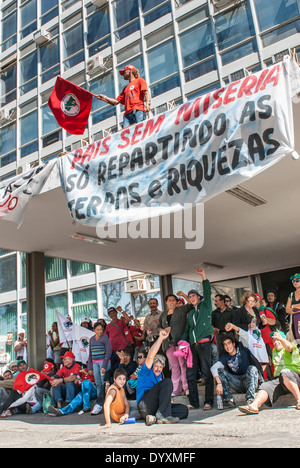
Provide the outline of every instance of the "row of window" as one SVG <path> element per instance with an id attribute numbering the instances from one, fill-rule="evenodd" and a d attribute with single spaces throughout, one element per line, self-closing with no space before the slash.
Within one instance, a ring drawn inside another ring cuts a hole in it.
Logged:
<path id="1" fill-rule="evenodd" d="M 186 83 L 217 69 L 217 54 L 220 54 L 222 65 L 226 65 L 254 52 L 258 49 L 255 25 L 250 3 L 246 0 L 229 10 L 217 14 L 212 18 L 207 4 L 177 20 L 178 37 L 174 30 L 174 22 L 170 19 L 165 26 L 145 37 L 144 41 L 128 42 L 126 47 L 117 52 L 115 57 L 118 71 L 129 61 L 138 68 L 142 77 L 149 79 L 152 97 L 158 96 L 170 90 L 181 87 L 181 75 Z M 86 9 L 86 22 L 83 21 L 83 9 L 81 8 L 73 15 L 50 29 L 52 40 L 39 48 L 32 41 L 21 50 L 19 60 L 2 70 L 0 82 L 1 107 L 16 99 L 18 82 L 20 96 L 24 95 L 76 65 L 85 62 L 92 56 L 111 46 L 111 38 L 109 6 L 99 9 L 90 4 Z M 62 139 L 62 132 L 47 104 L 51 90 L 41 95 L 42 105 L 40 109 L 37 98 L 23 104 L 19 109 L 18 125 L 13 121 L 0 129 L 0 168 L 17 160 L 17 147 L 21 158 L 41 150 Z M 262 38 L 263 44 L 268 45 L 298 32 L 300 24 L 299 13 L 299 0 L 274 0 L 271 4 L 262 0 L 254 0 L 260 31 L 268 31 Z M 116 0 L 113 4 L 115 27 L 114 32 L 126 31 L 126 37 L 134 31 L 133 24 L 137 23 L 140 29 L 139 5 L 145 15 L 153 14 L 165 15 L 171 11 L 171 0 Z M 91 78 L 88 82 L 84 71 L 69 79 L 78 85 L 87 88 L 92 92 L 115 96 L 119 94 L 125 84 L 124 80 L 117 74 L 119 81 L 115 83 L 113 71 L 110 67 L 106 73 Z M 94 99 L 93 103 L 90 124 L 94 125 L 116 115 L 116 108 Z M 36 18 L 36 0 L 21 1 L 21 17 L 27 25 L 26 17 Z M 40 9 L 42 16 L 57 11 L 57 0 L 41 1 Z M 14 15 L 18 16 L 13 7 L 14 1 L 8 8 L 2 20 L 2 38 L 4 33 L 4 22 Z M 270 30 L 269 29 L 284 22 L 284 26 Z M 192 98 L 199 92 L 195 88 L 195 92 L 187 97 Z M 63 2 L 68 7 L 77 2 Z M 212 88 L 218 88 L 220 83 L 216 82 Z M 11 24 L 10 32 L 15 31 Z"/>

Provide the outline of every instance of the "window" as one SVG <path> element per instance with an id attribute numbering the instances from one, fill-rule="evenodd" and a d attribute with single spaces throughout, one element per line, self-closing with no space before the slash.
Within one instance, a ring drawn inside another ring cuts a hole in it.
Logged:
<path id="1" fill-rule="evenodd" d="M 95 266 L 94 264 L 78 262 L 79 261 L 71 261 L 71 275 L 74 276 L 78 276 L 84 274 L 92 273 L 95 272 Z"/>
<path id="2" fill-rule="evenodd" d="M 61 140 L 62 136 L 62 133 L 54 116 L 47 103 L 42 108 L 42 122 L 43 148 L 48 146 Z"/>
<path id="3" fill-rule="evenodd" d="M 276 29 L 269 33 L 267 33 L 262 36 L 262 40 L 264 47 L 266 47 L 272 44 L 285 39 L 295 34 L 299 34 L 300 30 L 300 19 L 297 19 L 299 20 L 287 24 L 281 27 Z"/>
<path id="4" fill-rule="evenodd" d="M 23 95 L 37 87 L 37 52 L 36 50 L 20 60 L 20 82 L 21 86 L 20 91 L 21 95 Z"/>
<path id="5" fill-rule="evenodd" d="M 254 35 L 254 27 L 249 5 L 248 3 L 245 3 L 240 6 L 223 14 L 216 16 L 215 21 L 217 37 L 220 51 L 235 45 L 244 40 Z"/>
<path id="6" fill-rule="evenodd" d="M 15 290 L 17 287 L 16 263 L 16 253 L 8 253 L 10 254 L 0 257 L 0 294 L 11 291 Z"/>
<path id="7" fill-rule="evenodd" d="M 41 0 L 41 24 L 43 25 L 58 15 L 58 0 Z"/>
<path id="8" fill-rule="evenodd" d="M 161 82 L 151 86 L 151 93 L 153 97 L 163 93 L 175 87 L 179 86 L 179 75 L 171 77 L 169 76 L 178 72 L 177 52 L 174 40 L 170 40 L 148 51 L 148 57 L 150 80 L 151 83 Z"/>
<path id="9" fill-rule="evenodd" d="M 86 289 L 73 292 L 73 304 L 72 308 L 73 312 L 73 319 L 74 323 L 81 324 L 83 318 L 87 317 L 91 319 L 97 319 L 98 317 L 97 296 L 96 287 Z"/>
<path id="10" fill-rule="evenodd" d="M 107 310 L 111 307 L 116 307 L 119 305 L 130 315 L 131 311 L 130 306 L 130 296 L 127 292 L 125 294 L 124 281 L 119 281 L 115 282 L 107 283 L 101 285 L 102 289 L 103 311 L 104 319 L 108 320 Z"/>
<path id="11" fill-rule="evenodd" d="M 58 258 L 46 257 L 45 258 L 45 278 L 46 282 L 56 281 L 58 280 L 65 279 L 66 277 L 66 260 Z"/>
<path id="12" fill-rule="evenodd" d="M 108 73 L 97 78 L 90 82 L 90 92 L 97 94 L 104 94 L 111 97 L 115 97 L 115 92 L 113 75 L 112 73 Z M 112 116 L 115 115 L 116 111 L 115 107 L 107 105 L 104 101 L 100 101 L 96 99 L 93 99 L 91 112 L 92 114 L 92 123 L 95 124 Z"/>
<path id="13" fill-rule="evenodd" d="M 81 15 L 80 13 L 67 20 L 64 26 L 64 30 L 75 22 L 79 23 L 75 26 L 69 28 L 63 35 L 63 50 L 64 66 L 65 70 L 73 67 L 84 60 L 83 43 L 83 26 L 82 22 L 77 22 L 81 20 Z"/>
<path id="14" fill-rule="evenodd" d="M 7 9 L 3 10 L 2 15 L 3 15 L 2 24 L 2 51 L 4 51 L 16 43 L 17 39 L 17 19 L 16 2 L 12 3 Z"/>
<path id="15" fill-rule="evenodd" d="M 142 8 L 144 13 L 148 12 L 149 10 L 153 10 L 149 13 L 144 15 L 144 21 L 145 25 L 147 25 L 167 14 L 171 12 L 172 11 L 171 6 L 171 2 L 169 1 L 165 2 L 164 0 L 142 0 Z M 159 8 L 154 8 L 157 7 Z"/>
<path id="16" fill-rule="evenodd" d="M 270 2 L 263 0 L 254 0 L 255 7 L 257 12 L 258 21 L 261 32 L 274 26 L 282 23 L 295 17 L 299 15 L 299 1 L 295 0 L 273 0 Z"/>
<path id="17" fill-rule="evenodd" d="M 51 37 L 51 42 L 47 43 L 40 47 L 41 67 L 42 76 L 41 78 L 43 84 L 48 81 L 54 77 L 60 74 L 60 65 L 59 63 L 60 59 L 59 44 L 58 27 L 57 27 L 50 31 Z"/>
<path id="18" fill-rule="evenodd" d="M 140 30 L 139 11 L 138 0 L 116 0 L 113 4 L 114 17 L 115 27 L 118 31 L 115 34 L 118 41 L 128 36 L 136 31 Z"/>
<path id="19" fill-rule="evenodd" d="M 211 26 L 210 22 L 206 22 L 195 27 L 180 35 L 180 39 L 182 58 L 184 67 L 187 67 L 212 55 L 215 53 L 214 44 Z"/>
<path id="20" fill-rule="evenodd" d="M 21 114 L 25 113 L 28 109 L 28 113 L 24 115 L 20 118 L 20 136 L 21 154 L 21 158 L 38 151 L 38 114 L 37 109 L 31 111 L 30 107 L 36 107 L 37 103 L 36 100 L 30 102 L 25 104 L 21 109 Z"/>
<path id="21" fill-rule="evenodd" d="M 88 17 L 87 22 L 87 43 L 89 50 L 89 57 L 93 56 L 93 55 L 98 53 L 102 50 L 110 46 L 111 46 L 110 28 L 109 13 L 108 7 L 99 10 L 94 14 Z"/>
<path id="22" fill-rule="evenodd" d="M 49 330 L 51 329 L 52 323 L 57 321 L 57 316 L 56 311 L 64 316 L 67 316 L 69 312 L 68 311 L 68 298 L 66 293 L 62 293 L 62 294 L 53 295 L 46 297 L 46 329 Z"/>
<path id="23" fill-rule="evenodd" d="M 16 124 L 15 122 L 6 126 L 5 126 L 0 129 L 0 155 L 1 153 L 0 167 L 4 167 L 6 165 L 16 161 Z"/>
<path id="24" fill-rule="evenodd" d="M 222 54 L 222 65 L 226 65 L 234 61 L 238 60 L 247 55 L 257 52 L 257 42 L 255 39 L 253 40 Z"/>
<path id="25" fill-rule="evenodd" d="M 9 361 L 12 362 L 16 356 L 14 350 L 14 344 L 17 339 L 17 303 L 9 303 L 11 304 L 0 305 L 0 328 L 1 332 L 0 337 L 0 348 L 4 349 L 5 353 L 8 353 L 10 358 Z M 7 333 L 13 333 L 12 344 L 7 344 Z"/>
<path id="26" fill-rule="evenodd" d="M 30 0 L 25 3 L 25 0 L 21 1 L 22 5 L 20 8 L 21 20 L 21 31 L 20 33 L 22 39 L 37 29 L 37 7 L 36 0 Z"/>
<path id="27" fill-rule="evenodd" d="M 1 102 L 1 106 L 2 106 L 11 102 L 16 99 L 16 64 L 14 61 L 14 63 L 10 65 L 1 72 L 0 76 Z"/>

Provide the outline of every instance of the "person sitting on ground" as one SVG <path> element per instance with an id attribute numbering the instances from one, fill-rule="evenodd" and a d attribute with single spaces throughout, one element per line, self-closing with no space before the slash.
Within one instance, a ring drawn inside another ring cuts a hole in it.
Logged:
<path id="1" fill-rule="evenodd" d="M 241 412 L 247 414 L 258 414 L 262 405 L 265 404 L 271 407 L 278 399 L 282 395 L 291 393 L 294 395 L 296 402 L 296 409 L 300 411 L 300 392 L 299 388 L 300 384 L 300 355 L 297 345 L 289 342 L 283 332 L 278 330 L 275 332 L 270 333 L 274 343 L 273 355 L 274 371 L 275 380 L 265 382 L 261 385 L 257 394 L 253 402 L 245 406 L 237 407 Z"/>
<path id="2" fill-rule="evenodd" d="M 51 391 L 54 401 L 58 408 L 62 408 L 63 399 L 68 403 L 70 403 L 80 391 L 80 386 L 75 381 L 77 380 L 77 376 L 81 370 L 81 366 L 75 362 L 75 357 L 73 353 L 68 351 L 62 358 L 63 360 L 63 367 L 56 373 L 51 381 L 52 390 Z"/>
<path id="3" fill-rule="evenodd" d="M 78 414 L 80 415 L 91 411 L 91 400 L 96 399 L 97 395 L 97 390 L 94 378 L 93 373 L 86 370 L 82 369 L 77 377 L 80 377 L 76 383 L 79 383 L 81 386 L 81 390 L 76 396 L 68 405 L 63 408 L 56 408 L 52 405 L 49 406 L 48 411 L 50 416 L 62 416 L 71 414 L 75 412 L 78 407 L 82 406 L 84 408 Z"/>
<path id="4" fill-rule="evenodd" d="M 171 397 L 173 390 L 173 386 L 172 382 L 169 378 L 163 379 L 162 373 L 165 365 L 165 357 L 157 354 L 163 341 L 168 338 L 170 330 L 166 328 L 159 331 L 159 337 L 150 349 L 145 362 L 142 367 L 138 377 L 137 386 L 137 405 L 142 418 L 146 420 L 146 425 L 151 425 L 155 423 L 162 424 L 178 423 L 180 419 L 186 418 L 188 414 L 188 410 L 186 406 L 182 405 L 172 405 L 171 401 Z"/>
<path id="5" fill-rule="evenodd" d="M 136 397 L 136 388 L 137 384 L 138 376 L 144 363 L 145 363 L 147 355 L 147 351 L 144 349 L 139 348 L 139 352 L 137 356 L 137 360 L 138 366 L 134 372 L 135 373 L 131 374 L 129 379 L 126 384 L 126 390 L 128 394 L 128 395 Z"/>
<path id="6" fill-rule="evenodd" d="M 16 371 L 13 375 L 15 379 L 21 372 L 22 372 L 26 371 L 28 368 L 27 363 L 23 360 L 22 359 L 17 361 L 17 373 Z"/>
<path id="7" fill-rule="evenodd" d="M 125 370 L 126 371 L 127 381 L 131 378 L 135 371 L 138 366 L 137 362 L 133 361 L 132 356 L 132 349 L 130 345 L 123 350 L 119 352 L 117 352 L 117 354 L 120 360 L 120 362 L 117 368 L 121 368 Z M 110 369 L 110 370 L 106 372 L 104 379 L 105 381 L 106 390 L 107 392 L 108 387 L 113 384 L 113 375 L 115 369 Z M 127 391 L 126 388 L 125 386 L 125 390 Z"/>
<path id="8" fill-rule="evenodd" d="M 222 338 L 222 344 L 224 351 L 217 363 L 212 366 L 211 371 L 217 385 L 216 390 L 217 394 L 223 396 L 223 409 L 235 407 L 231 389 L 238 393 L 246 393 L 246 399 L 248 404 L 252 403 L 259 385 L 263 383 L 263 371 L 260 364 L 250 351 L 241 342 L 237 342 L 232 335 L 224 335 Z M 226 331 L 237 330 L 242 330 L 230 323 L 230 326 L 226 326 Z"/>
<path id="9" fill-rule="evenodd" d="M 12 372 L 14 378 L 16 377 L 15 375 L 18 371 L 17 363 L 18 361 L 16 360 L 14 361 L 13 361 L 8 365 L 8 369 Z"/>
<path id="10" fill-rule="evenodd" d="M 37 383 L 45 379 L 51 379 L 47 375 L 40 372 L 36 370 L 31 368 L 31 369 L 20 372 L 14 381 L 14 385 L 13 389 L 7 399 L 0 407 L 0 417 L 6 417 L 11 416 L 17 407 L 21 413 L 31 413 L 31 408 L 28 403 L 31 402 L 35 404 L 36 400 L 34 394 Z"/>
<path id="11" fill-rule="evenodd" d="M 37 402 L 32 408 L 32 413 L 35 414 L 43 409 L 43 405 L 44 395 L 49 394 L 50 396 L 51 386 L 51 382 L 47 379 L 39 381 L 35 389 L 35 397 Z M 54 360 L 50 358 L 46 358 L 44 362 L 44 367 L 43 365 L 42 373 L 46 374 L 51 379 L 54 375 L 56 373 L 56 369 Z"/>
<path id="12" fill-rule="evenodd" d="M 106 395 L 104 406 L 105 425 L 100 427 L 100 429 L 106 429 L 111 428 L 111 419 L 117 423 L 124 424 L 125 420 L 129 418 L 130 410 L 130 406 L 125 394 L 124 387 L 126 383 L 127 375 L 124 369 L 119 368 L 115 370 L 113 378 L 114 382 L 109 388 Z"/>
<path id="13" fill-rule="evenodd" d="M 12 389 L 13 389 L 14 381 L 15 380 L 11 371 L 10 370 L 6 370 L 3 375 L 3 380 L 0 381 L 0 405 L 2 405 L 7 399 Z"/>

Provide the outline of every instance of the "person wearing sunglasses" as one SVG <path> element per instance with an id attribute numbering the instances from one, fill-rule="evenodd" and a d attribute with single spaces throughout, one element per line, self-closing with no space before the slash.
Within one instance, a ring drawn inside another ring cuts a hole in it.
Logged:
<path id="1" fill-rule="evenodd" d="M 286 313 L 291 315 L 291 326 L 294 338 L 299 346 L 300 344 L 300 273 L 296 273 L 290 278 L 295 289 L 296 290 L 289 295 L 286 307 Z"/>

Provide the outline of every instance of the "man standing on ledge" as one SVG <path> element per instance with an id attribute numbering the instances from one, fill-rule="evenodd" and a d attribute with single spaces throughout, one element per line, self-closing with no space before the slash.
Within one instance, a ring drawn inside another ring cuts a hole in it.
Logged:
<path id="1" fill-rule="evenodd" d="M 116 99 L 107 97 L 107 96 L 100 94 L 95 96 L 97 99 L 102 100 L 111 105 L 115 106 L 121 103 L 125 106 L 125 110 L 123 124 L 123 129 L 131 125 L 142 121 L 146 119 L 146 115 L 150 110 L 150 95 L 146 81 L 142 78 L 140 78 L 139 71 L 132 65 L 128 65 L 123 69 L 118 72 L 130 83 L 125 87 L 121 93 Z"/>
<path id="2" fill-rule="evenodd" d="M 204 410 L 208 410 L 212 409 L 214 394 L 214 384 L 212 375 L 210 370 L 212 361 L 212 351 L 211 344 L 214 334 L 211 322 L 212 311 L 211 298 L 211 290 L 210 283 L 207 279 L 204 268 L 199 268 L 195 271 L 202 277 L 203 283 L 203 298 L 197 290 L 189 290 L 188 297 L 189 301 L 194 307 L 190 311 L 187 320 L 185 331 L 181 339 L 190 343 L 193 356 L 193 364 L 192 368 L 187 368 L 187 376 L 189 391 L 189 399 L 190 403 L 187 407 L 191 410 L 199 407 L 199 400 L 197 384 L 197 374 L 200 367 L 202 377 L 205 381 L 205 393 Z"/>

